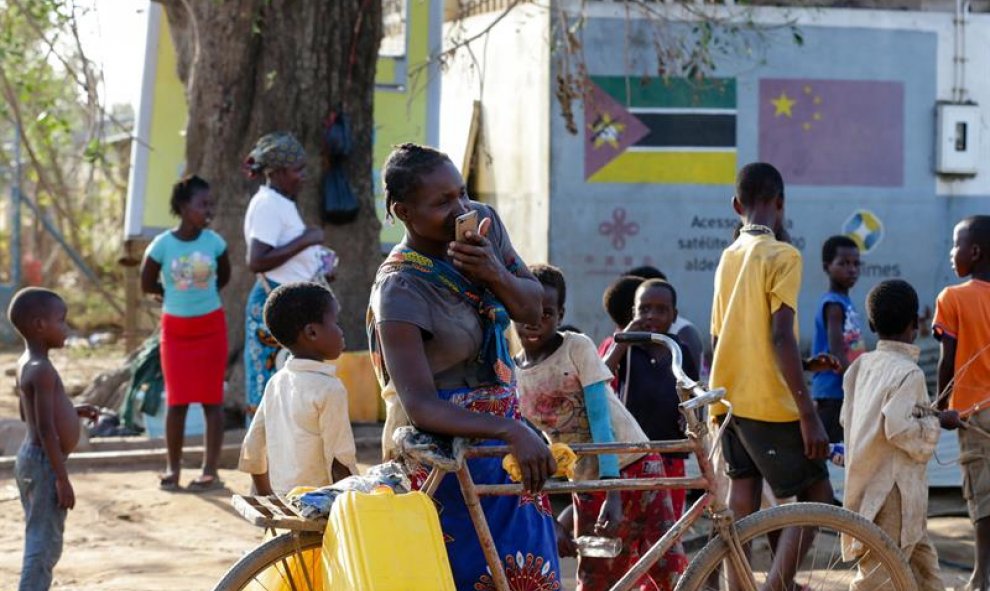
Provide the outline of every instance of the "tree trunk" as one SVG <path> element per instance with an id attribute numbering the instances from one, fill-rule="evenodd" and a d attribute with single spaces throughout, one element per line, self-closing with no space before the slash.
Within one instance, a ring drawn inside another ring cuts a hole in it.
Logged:
<path id="1" fill-rule="evenodd" d="M 344 226 L 326 226 L 327 244 L 341 256 L 334 288 L 342 307 L 341 322 L 350 349 L 366 348 L 363 325 L 372 279 L 380 261 L 379 222 L 375 213 L 372 186 L 372 109 L 375 69 L 381 33 L 381 0 L 160 0 L 165 7 L 178 56 L 179 77 L 185 84 L 189 110 L 186 151 L 187 170 L 208 180 L 218 204 L 214 227 L 227 241 L 234 273 L 223 294 L 230 339 L 231 368 L 229 400 L 244 401 L 243 371 L 244 313 L 247 294 L 256 279 L 246 266 L 243 220 L 248 202 L 258 185 L 242 175 L 241 163 L 260 135 L 279 130 L 291 131 L 302 142 L 310 156 L 307 185 L 298 198 L 299 209 L 308 224 L 320 224 L 322 163 L 320 158 L 325 119 L 331 106 L 342 103 L 351 120 L 354 137 L 353 153 L 343 165 L 362 206 L 357 220 Z"/>

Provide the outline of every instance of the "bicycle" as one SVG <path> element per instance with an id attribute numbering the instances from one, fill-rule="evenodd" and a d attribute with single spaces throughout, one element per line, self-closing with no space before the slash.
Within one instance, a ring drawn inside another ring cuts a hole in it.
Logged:
<path id="1" fill-rule="evenodd" d="M 675 591 L 758 590 L 847 591 L 869 557 L 871 582 L 870 590 L 914 591 L 917 587 L 909 567 L 895 543 L 873 523 L 843 508 L 817 503 L 797 503 L 761 510 L 737 522 L 732 515 L 712 466 L 713 447 L 733 412 L 723 389 L 708 390 L 683 374 L 680 347 L 663 334 L 625 333 L 616 335 L 616 341 L 667 346 L 682 400 L 680 407 L 687 423 L 687 439 L 638 443 L 585 444 L 571 446 L 578 455 L 628 453 L 694 453 L 701 473 L 698 477 L 549 482 L 542 491 L 550 494 L 618 490 L 667 490 L 678 488 L 701 490 L 702 494 L 680 518 L 609 591 L 627 591 L 706 514 L 712 524 L 710 540 L 696 554 L 679 580 Z M 318 577 L 319 553 L 325 521 L 304 520 L 293 507 L 276 497 L 234 497 L 234 507 L 249 521 L 261 527 L 290 530 L 260 545 L 235 564 L 215 587 L 215 591 L 236 591 L 272 588 L 262 578 L 278 582 L 282 589 L 314 589 L 312 582 Z M 431 495 L 447 472 L 455 472 L 498 591 L 511 591 L 480 505 L 480 495 L 522 495 L 522 485 L 475 485 L 463 460 L 472 457 L 502 456 L 510 452 L 507 446 L 469 447 L 448 471 L 434 467 L 422 489 Z M 720 402 L 729 409 L 721 429 L 713 433 L 698 416 L 699 409 Z M 785 536 L 796 537 L 799 549 L 796 557 L 779 557 L 776 552 L 778 542 Z M 844 561 L 838 540 L 844 536 L 862 550 L 855 558 Z M 820 561 L 819 552 L 827 553 Z"/>

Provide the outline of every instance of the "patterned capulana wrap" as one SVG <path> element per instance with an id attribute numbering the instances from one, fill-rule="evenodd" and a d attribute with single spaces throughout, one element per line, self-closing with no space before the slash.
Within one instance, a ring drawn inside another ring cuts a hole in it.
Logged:
<path id="1" fill-rule="evenodd" d="M 257 176 L 267 171 L 293 167 L 306 162 L 306 154 L 302 144 L 289 132 L 274 132 L 261 137 L 244 161 L 244 167 L 251 176 Z"/>

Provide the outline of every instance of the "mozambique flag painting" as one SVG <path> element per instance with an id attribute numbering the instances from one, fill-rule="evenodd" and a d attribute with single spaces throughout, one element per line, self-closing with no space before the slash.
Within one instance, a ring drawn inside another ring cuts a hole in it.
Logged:
<path id="1" fill-rule="evenodd" d="M 734 79 L 709 79 L 698 81 L 679 78 L 605 77 L 592 77 L 590 87 L 585 97 L 585 180 L 590 183 L 729 184 L 733 184 L 736 168 L 736 83 Z"/>

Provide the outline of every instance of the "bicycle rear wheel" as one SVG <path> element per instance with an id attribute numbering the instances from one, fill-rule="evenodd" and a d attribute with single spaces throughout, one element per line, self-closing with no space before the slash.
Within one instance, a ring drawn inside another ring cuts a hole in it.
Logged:
<path id="1" fill-rule="evenodd" d="M 750 554 L 750 565 L 758 588 L 809 591 L 849 591 L 851 582 L 857 581 L 859 591 L 917 591 L 916 582 L 905 559 L 893 541 L 873 523 L 856 514 L 839 507 L 816 503 L 794 503 L 755 513 L 736 523 L 739 539 Z M 727 570 L 728 545 L 719 537 L 709 542 L 692 561 L 676 587 L 676 591 L 724 591 L 736 588 L 728 582 Z M 808 551 L 796 566 L 793 586 L 781 580 L 780 571 L 771 571 L 775 556 L 776 543 L 788 528 L 791 539 L 810 545 Z M 866 551 L 857 559 L 849 562 L 842 559 L 840 537 L 844 534 L 859 542 Z"/>
<path id="2" fill-rule="evenodd" d="M 285 533 L 271 539 L 257 547 L 232 566 L 214 588 L 215 591 L 322 591 L 322 582 L 320 578 L 320 550 L 322 543 L 322 535 L 318 533 L 305 533 L 295 536 L 291 533 Z"/>

